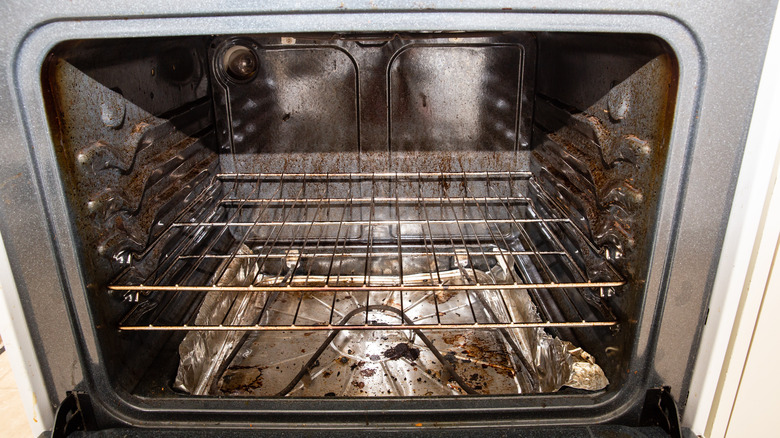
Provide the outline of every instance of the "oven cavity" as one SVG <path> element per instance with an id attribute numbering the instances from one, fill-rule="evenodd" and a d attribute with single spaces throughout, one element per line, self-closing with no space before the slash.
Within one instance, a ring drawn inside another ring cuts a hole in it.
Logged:
<path id="1" fill-rule="evenodd" d="M 630 356 L 643 294 L 650 244 L 673 111 L 677 67 L 665 43 L 645 35 L 432 32 L 428 33 L 255 35 L 65 42 L 51 52 L 43 73 L 50 121 L 93 314 L 108 372 L 123 391 L 149 397 L 225 396 L 268 397 L 449 396 L 619 389 Z"/>

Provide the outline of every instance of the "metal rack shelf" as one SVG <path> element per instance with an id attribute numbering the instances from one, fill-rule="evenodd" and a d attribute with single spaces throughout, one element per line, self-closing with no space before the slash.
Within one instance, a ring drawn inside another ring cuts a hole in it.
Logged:
<path id="1" fill-rule="evenodd" d="M 162 242 L 177 232 L 178 242 L 143 281 L 130 282 L 123 274 L 108 288 L 134 297 L 167 294 L 234 294 L 259 294 L 262 310 L 254 324 L 211 324 L 140 322 L 151 306 L 137 303 L 119 324 L 121 330 L 306 331 L 314 330 L 485 329 L 539 327 L 588 327 L 616 325 L 613 315 L 600 299 L 605 290 L 622 286 L 625 282 L 611 269 L 607 281 L 590 281 L 578 253 L 565 243 L 572 233 L 585 237 L 565 216 L 546 215 L 535 204 L 540 189 L 528 172 L 416 173 L 218 174 L 212 183 L 224 186 L 219 190 L 207 187 L 156 240 Z M 539 320 L 523 321 L 512 318 L 512 307 L 518 293 L 526 294 L 539 311 Z M 369 316 L 377 306 L 386 306 L 392 301 L 404 317 L 373 322 Z M 240 284 L 225 282 L 225 274 L 239 264 L 254 277 Z M 206 283 L 196 274 L 206 261 L 219 264 Z M 549 310 L 551 296 L 571 309 L 566 317 Z M 334 317 L 356 312 L 364 315 L 361 321 L 334 321 Z M 432 314 L 413 314 L 423 300 L 434 307 Z M 437 297 L 444 293 L 451 295 L 446 302 L 461 303 L 453 310 Z M 231 241 L 230 251 L 219 251 L 217 242 Z M 308 306 L 322 307 L 306 317 L 300 310 Z M 281 311 L 280 302 L 291 303 L 292 309 Z M 221 197 L 206 202 L 214 191 Z M 277 315 L 292 313 L 286 322 Z M 155 314 L 164 314 L 164 304 Z"/>

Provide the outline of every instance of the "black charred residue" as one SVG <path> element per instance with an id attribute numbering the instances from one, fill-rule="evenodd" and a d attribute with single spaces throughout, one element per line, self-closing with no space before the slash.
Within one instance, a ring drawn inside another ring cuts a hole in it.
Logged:
<path id="1" fill-rule="evenodd" d="M 384 351 L 383 355 L 387 358 L 392 360 L 396 360 L 402 358 L 406 358 L 413 361 L 419 359 L 420 349 L 412 347 L 406 343 L 400 343 Z"/>
<path id="2" fill-rule="evenodd" d="M 458 360 L 455 356 L 453 352 L 448 352 L 448 353 L 444 355 L 444 359 L 449 362 L 453 364 L 458 362 Z"/>

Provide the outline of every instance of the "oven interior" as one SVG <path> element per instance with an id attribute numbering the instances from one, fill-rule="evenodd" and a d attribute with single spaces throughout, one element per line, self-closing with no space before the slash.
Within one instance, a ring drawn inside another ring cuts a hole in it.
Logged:
<path id="1" fill-rule="evenodd" d="M 651 35 L 523 32 L 396 32 L 146 38 L 65 41 L 52 49 L 43 66 L 42 83 L 54 147 L 73 225 L 94 329 L 105 370 L 117 392 L 152 398 L 204 396 L 267 397 L 443 396 L 620 390 L 638 327 L 640 311 L 673 113 L 678 68 L 671 48 Z M 578 374 L 586 383 L 567 381 L 573 369 L 595 363 L 604 375 Z"/>

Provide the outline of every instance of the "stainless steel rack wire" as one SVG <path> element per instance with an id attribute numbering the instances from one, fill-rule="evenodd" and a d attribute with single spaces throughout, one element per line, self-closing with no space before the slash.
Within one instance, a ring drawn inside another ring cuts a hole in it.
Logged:
<path id="1" fill-rule="evenodd" d="M 583 233 L 561 214 L 537 207 L 539 187 L 528 172 L 396 172 L 388 173 L 337 173 L 217 174 L 212 185 L 221 184 L 223 189 L 206 188 L 155 241 L 159 243 L 176 232 L 178 241 L 143 282 L 131 282 L 122 274 L 108 289 L 133 294 L 228 294 L 263 294 L 262 309 L 253 324 L 211 324 L 139 322 L 151 306 L 137 303 L 119 324 L 120 330 L 307 331 L 313 330 L 488 329 L 535 327 L 588 327 L 616 325 L 616 321 L 600 298 L 605 289 L 621 287 L 625 282 L 610 268 L 609 281 L 589 281 L 579 253 L 596 250 L 566 245 L 572 233 L 587 241 Z M 539 310 L 539 320 L 515 320 L 512 309 L 518 293 L 527 294 Z M 225 284 L 223 277 L 231 265 L 241 263 L 255 278 L 241 284 Z M 392 301 L 404 317 L 376 322 L 368 314 Z M 206 283 L 196 274 L 207 260 L 220 263 Z M 412 309 L 426 299 L 434 311 L 414 315 Z M 333 318 L 362 308 L 361 316 L 336 323 Z M 550 312 L 551 297 L 568 308 L 569 312 Z M 455 297 L 456 307 L 444 305 L 439 297 L 443 292 Z M 218 251 L 218 241 L 231 241 L 230 251 Z M 209 195 L 220 191 L 220 197 L 203 208 Z M 324 312 L 303 312 L 305 306 L 320 306 Z M 279 307 L 281 302 L 294 304 L 283 312 Z M 501 308 L 484 303 L 492 298 Z"/>

